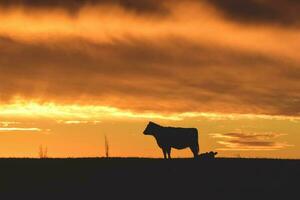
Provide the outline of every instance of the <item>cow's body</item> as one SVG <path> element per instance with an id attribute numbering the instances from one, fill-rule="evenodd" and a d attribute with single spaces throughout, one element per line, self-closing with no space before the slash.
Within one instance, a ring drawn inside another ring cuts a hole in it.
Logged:
<path id="1" fill-rule="evenodd" d="M 185 128 L 165 127 L 161 126 L 152 122 L 149 122 L 144 132 L 145 135 L 153 135 L 155 138 L 159 147 L 163 150 L 164 157 L 167 158 L 167 154 L 170 159 L 171 157 L 171 148 L 182 149 L 186 148 L 190 148 L 194 155 L 194 157 L 197 157 L 199 152 L 198 137 L 198 132 L 196 128 Z"/>

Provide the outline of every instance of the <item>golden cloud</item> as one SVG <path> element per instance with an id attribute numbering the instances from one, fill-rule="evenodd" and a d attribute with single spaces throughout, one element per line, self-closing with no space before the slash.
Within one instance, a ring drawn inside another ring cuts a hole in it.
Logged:
<path id="1" fill-rule="evenodd" d="M 90 105 L 109 107 L 129 111 L 129 113 L 152 113 L 162 115 L 173 113 L 227 113 L 284 116 L 298 117 L 300 112 L 300 86 L 298 82 L 300 76 L 299 69 L 300 59 L 298 53 L 300 49 L 299 29 L 295 26 L 277 26 L 260 16 L 264 23 L 246 23 L 246 18 L 242 21 L 232 20 L 228 15 L 231 8 L 215 2 L 177 1 L 170 3 L 155 4 L 151 1 L 143 1 L 139 4 L 134 1 L 119 1 L 79 4 L 51 2 L 37 3 L 26 1 L 15 5 L 13 1 L 2 6 L 0 16 L 0 77 L 3 84 L 0 85 L 0 102 L 5 103 L 14 103 L 16 97 L 20 97 L 26 101 L 34 100 L 39 103 Z M 263 7 L 270 8 L 266 2 Z M 274 12 L 279 16 L 282 11 Z M 291 14 L 288 19 L 293 23 Z M 251 1 L 255 5 L 259 6 L 257 2 Z"/>

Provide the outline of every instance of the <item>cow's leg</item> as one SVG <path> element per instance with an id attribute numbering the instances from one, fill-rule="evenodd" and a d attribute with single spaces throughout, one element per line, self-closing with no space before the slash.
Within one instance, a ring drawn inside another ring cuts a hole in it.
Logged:
<path id="1" fill-rule="evenodd" d="M 171 159 L 171 147 L 168 147 L 167 150 L 168 158 Z"/>
<path id="2" fill-rule="evenodd" d="M 194 158 L 197 158 L 198 157 L 199 149 L 199 145 L 197 144 L 195 145 L 190 147 L 191 150 L 194 156 Z"/>
<path id="3" fill-rule="evenodd" d="M 163 153 L 164 157 L 164 159 L 167 159 L 167 153 L 166 149 L 162 148 Z"/>

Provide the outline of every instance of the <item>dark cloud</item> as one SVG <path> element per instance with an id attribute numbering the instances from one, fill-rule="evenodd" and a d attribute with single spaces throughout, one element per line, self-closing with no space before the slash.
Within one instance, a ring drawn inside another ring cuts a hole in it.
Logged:
<path id="1" fill-rule="evenodd" d="M 210 0 L 206 2 L 214 6 L 226 16 L 232 20 L 247 23 L 257 23 L 261 24 L 268 23 L 284 25 L 299 25 L 300 11 L 299 13 L 300 7 L 300 2 L 297 0 L 242 0 L 244 1 L 236 0 Z"/>
<path id="2" fill-rule="evenodd" d="M 72 39 L 50 44 L 43 44 L 39 43 L 33 44 L 19 42 L 3 37 L 0 41 L 1 48 L 0 53 L 0 77 L 2 82 L 0 86 L 1 102 L 10 101 L 16 95 L 48 101 L 56 101 L 62 103 L 70 103 L 74 102 L 83 103 L 105 104 L 122 108 L 143 111 L 178 112 L 198 111 L 203 112 L 228 112 L 299 116 L 300 109 L 299 105 L 299 86 L 296 80 L 290 80 L 288 75 L 282 74 L 295 66 L 279 59 L 247 52 L 230 50 L 222 47 L 214 46 L 197 45 L 190 42 L 171 38 L 156 42 L 144 40 L 119 41 L 117 40 L 110 44 L 97 44 L 77 39 Z"/>
<path id="3" fill-rule="evenodd" d="M 218 139 L 218 143 L 224 146 L 221 150 L 276 150 L 288 147 L 289 146 L 291 146 L 286 143 L 282 142 L 278 142 L 274 139 L 276 139 L 281 136 L 283 136 L 283 134 L 273 133 L 227 133 L 221 134 L 217 133 L 215 134 L 211 134 L 212 137 Z"/>
<path id="4" fill-rule="evenodd" d="M 82 7 L 87 6 L 119 6 L 125 9 L 142 14 L 164 14 L 168 13 L 168 10 L 161 1 L 157 0 L 138 0 L 140 1 L 132 0 L 62 0 L 64 1 L 58 0 L 3 0 L 0 2 L 0 6 L 6 8 L 10 8 L 18 6 L 28 7 L 34 9 L 63 9 L 69 11 L 70 14 L 76 14 Z"/>
<path id="5" fill-rule="evenodd" d="M 20 6 L 36 9 L 63 9 L 69 11 L 70 14 L 76 14 L 83 6 L 119 6 L 127 10 L 135 12 L 139 14 L 146 14 L 165 15 L 169 14 L 172 6 L 187 3 L 202 4 L 205 2 L 215 8 L 226 17 L 231 20 L 243 23 L 262 24 L 272 24 L 294 26 L 299 26 L 300 10 L 300 2 L 297 0 L 246 0 L 242 1 L 238 0 L 209 0 L 205 1 L 195 0 L 185 0 L 181 1 L 177 0 L 162 1 L 156 0 L 85 0 L 44 0 L 46 1 L 38 0 L 2 0 L 0 3 L 0 7 L 9 8 Z"/>
<path id="6" fill-rule="evenodd" d="M 269 140 L 267 139 L 273 139 L 277 137 L 282 135 L 283 134 L 271 133 L 254 133 L 250 134 L 240 133 L 234 132 L 236 133 L 227 133 L 223 135 L 230 138 L 243 138 L 247 140 L 252 140 L 265 139 Z"/>

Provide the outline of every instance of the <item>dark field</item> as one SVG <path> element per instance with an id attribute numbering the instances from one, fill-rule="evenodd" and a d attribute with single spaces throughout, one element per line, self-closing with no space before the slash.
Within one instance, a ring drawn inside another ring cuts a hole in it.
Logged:
<path id="1" fill-rule="evenodd" d="M 219 158 L 212 160 L 177 159 L 171 160 L 132 158 L 113 158 L 111 159 L 99 158 L 85 159 L 0 159 L 0 184 L 1 196 L 7 195 L 21 199 L 28 199 L 27 197 L 38 199 L 102 199 L 119 197 L 126 200 L 129 197 L 143 199 L 170 199 L 174 198 L 179 199 L 227 199 L 237 198 L 238 199 L 270 199 L 274 198 L 291 199 L 299 199 L 300 185 L 300 161 L 294 160 L 239 159 L 226 159 Z"/>

